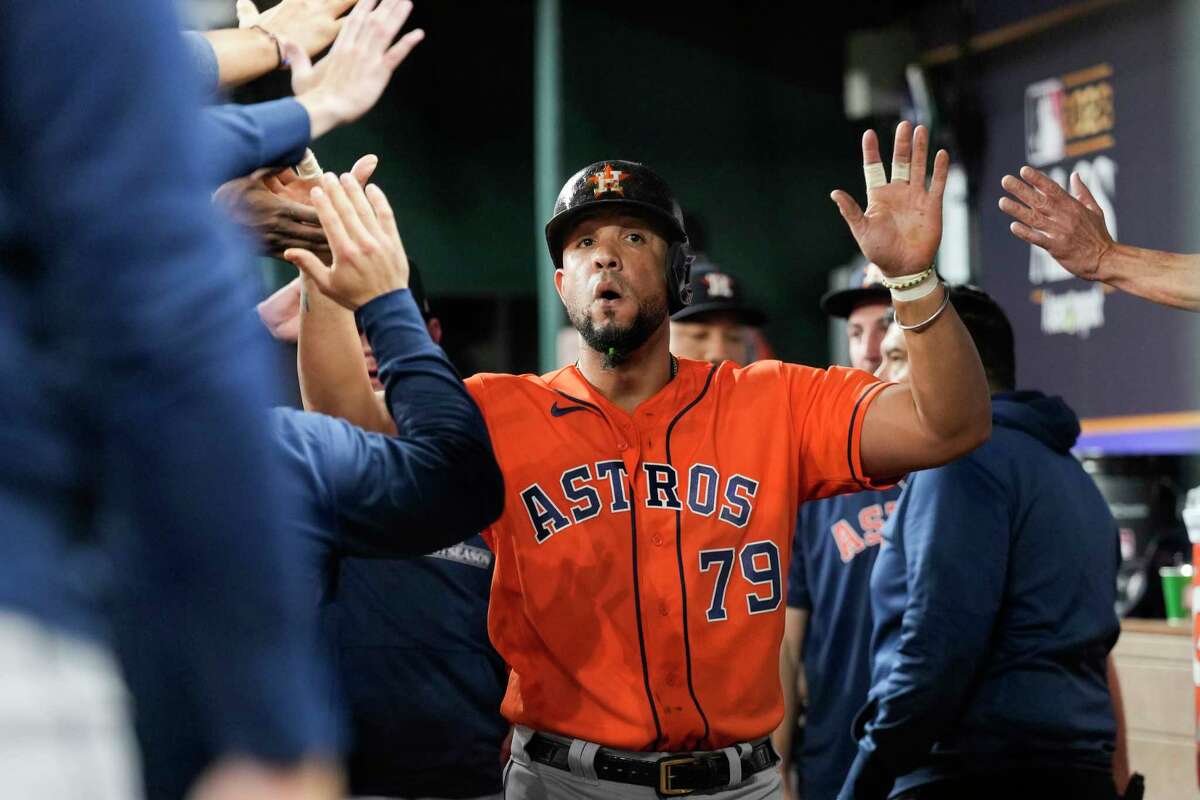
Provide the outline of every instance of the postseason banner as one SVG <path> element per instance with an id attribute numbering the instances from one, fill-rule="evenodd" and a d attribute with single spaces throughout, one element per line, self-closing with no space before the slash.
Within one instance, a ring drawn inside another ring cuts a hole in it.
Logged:
<path id="1" fill-rule="evenodd" d="M 1130 3 L 999 49 L 979 60 L 978 79 L 987 135 L 978 192 L 981 285 L 1003 305 L 1013 321 L 1017 339 L 1019 384 L 1063 396 L 1085 419 L 1085 431 L 1142 431 L 1143 452 L 1200 452 L 1200 315 L 1165 308 L 1071 276 L 1043 251 L 1014 238 L 1007 229 L 1011 219 L 997 209 L 1001 178 L 1029 163 L 1065 186 L 1071 173 L 1078 172 L 1104 211 L 1110 232 L 1121 242 L 1175 252 L 1200 252 L 1200 131 L 1193 129 L 1200 94 L 1188 96 L 1200 82 L 1186 73 L 1200 68 L 1199 42 L 1186 34 L 1197 27 L 1191 3 Z M 1138 451 L 1137 436 L 1118 450 Z"/>

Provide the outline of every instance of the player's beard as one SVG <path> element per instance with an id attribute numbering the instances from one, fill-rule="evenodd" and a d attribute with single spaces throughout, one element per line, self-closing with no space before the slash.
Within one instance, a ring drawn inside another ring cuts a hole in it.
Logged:
<path id="1" fill-rule="evenodd" d="M 603 355 L 602 368 L 612 369 L 623 363 L 648 340 L 651 335 L 663 325 L 667 318 L 665 298 L 657 297 L 644 304 L 639 303 L 637 315 L 628 326 L 620 326 L 614 323 L 597 328 L 587 307 L 570 313 L 572 323 L 589 347 Z"/>

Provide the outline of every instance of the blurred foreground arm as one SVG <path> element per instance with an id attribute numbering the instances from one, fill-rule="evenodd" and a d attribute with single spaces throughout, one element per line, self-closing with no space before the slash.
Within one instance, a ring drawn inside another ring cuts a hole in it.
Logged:
<path id="1" fill-rule="evenodd" d="M 135 612 L 163 639 L 168 672 L 186 675 L 192 726 L 214 754 L 252 759 L 262 773 L 287 779 L 284 790 L 259 797 L 331 797 L 337 734 L 319 690 L 321 680 L 294 576 L 292 551 L 276 522 L 281 515 L 263 419 L 269 396 L 266 346 L 244 311 L 254 294 L 242 276 L 243 258 L 208 202 L 208 168 L 197 136 L 199 92 L 187 74 L 169 4 L 125 0 L 47 2 L 0 5 L 0 75 L 6 95 L 0 116 L 6 142 L 20 142 L 20 153 L 8 156 L 3 180 L 6 232 L 27 256 L 20 267 L 36 278 L 38 304 L 52 320 L 43 333 L 53 345 L 63 393 L 78 396 L 60 423 L 86 438 L 91 457 L 79 480 L 120 516 L 126 535 L 107 543 L 132 568 L 121 577 L 153 593 Z M 245 797 L 245 783 L 233 780 L 207 798 Z"/>
<path id="2" fill-rule="evenodd" d="M 392 42 L 413 9 L 410 0 L 383 0 L 376 9 L 374 0 L 361 0 L 347 18 L 328 55 L 314 68 L 302 46 L 292 41 L 284 42 L 284 50 L 292 69 L 292 84 L 295 97 L 245 106 L 230 104 L 205 109 L 203 138 L 220 183 L 249 174 L 262 167 L 298 164 L 306 146 L 332 129 L 357 120 L 375 105 L 395 70 L 425 36 L 419 28 Z"/>
<path id="3" fill-rule="evenodd" d="M 1135 247 L 1118 243 L 1109 234 L 1102 211 L 1077 172 L 1071 175 L 1072 195 L 1040 171 L 1026 166 L 1020 170 L 1021 179 L 1007 174 L 1002 180 L 1002 186 L 1016 198 L 1002 197 L 998 206 L 1015 220 L 1009 227 L 1014 236 L 1046 250 L 1064 268 L 1077 277 L 1091 281 L 1099 281 L 1115 288 L 1160 304 L 1200 312 L 1200 255 L 1184 255 Z"/>

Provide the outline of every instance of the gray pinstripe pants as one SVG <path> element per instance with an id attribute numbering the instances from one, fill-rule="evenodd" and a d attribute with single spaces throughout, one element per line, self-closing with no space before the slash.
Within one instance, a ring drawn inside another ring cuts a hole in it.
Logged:
<path id="1" fill-rule="evenodd" d="M 133 800 L 142 796 L 135 743 L 127 714 L 127 693 L 112 659 L 99 645 L 73 638 L 51 629 L 22 614 L 0 610 L 0 794 L 13 800 Z"/>

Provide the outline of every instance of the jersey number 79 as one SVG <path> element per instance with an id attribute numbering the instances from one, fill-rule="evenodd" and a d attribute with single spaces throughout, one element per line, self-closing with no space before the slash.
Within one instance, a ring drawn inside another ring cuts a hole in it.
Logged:
<path id="1" fill-rule="evenodd" d="M 738 560 L 743 578 L 756 587 L 769 586 L 769 595 L 762 596 L 759 589 L 747 592 L 746 599 L 749 614 L 768 613 L 779 608 L 782 598 L 781 564 L 778 546 L 769 539 L 748 543 L 742 547 L 739 558 L 734 547 L 699 551 L 699 567 L 701 572 L 708 572 L 715 568 L 716 574 L 711 604 L 705 615 L 709 622 L 725 621 L 728 616 L 725 600 L 734 562 Z"/>

